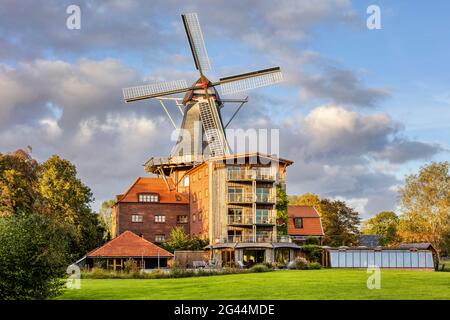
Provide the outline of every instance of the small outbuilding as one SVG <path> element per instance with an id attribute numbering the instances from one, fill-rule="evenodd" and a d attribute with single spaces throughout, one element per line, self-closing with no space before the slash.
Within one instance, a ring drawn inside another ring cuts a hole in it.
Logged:
<path id="1" fill-rule="evenodd" d="M 123 269 L 126 261 L 131 259 L 136 261 L 139 269 L 150 269 L 167 267 L 167 264 L 169 260 L 173 259 L 173 254 L 130 231 L 126 231 L 102 246 L 91 251 L 82 259 L 79 262 L 83 260 L 85 266 L 91 268 L 95 266 L 99 266 L 114 270 L 114 271 Z"/>
<path id="2" fill-rule="evenodd" d="M 415 269 L 432 270 L 436 268 L 437 260 L 436 250 L 429 244 L 403 244 L 396 248 L 372 247 L 367 247 L 363 246 L 357 247 L 341 247 L 337 248 L 323 247 L 324 251 L 324 265 L 333 268 L 367 268 L 372 266 L 376 266 L 380 268 L 401 269 Z"/>

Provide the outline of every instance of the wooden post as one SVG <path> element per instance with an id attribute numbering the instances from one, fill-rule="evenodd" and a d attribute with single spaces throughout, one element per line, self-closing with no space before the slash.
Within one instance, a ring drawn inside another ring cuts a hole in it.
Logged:
<path id="1" fill-rule="evenodd" d="M 114 257 L 113 262 L 113 270 L 116 271 L 116 260 Z"/>

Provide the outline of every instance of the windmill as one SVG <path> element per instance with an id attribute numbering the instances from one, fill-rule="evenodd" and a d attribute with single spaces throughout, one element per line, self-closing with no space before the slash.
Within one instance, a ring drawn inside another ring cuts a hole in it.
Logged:
<path id="1" fill-rule="evenodd" d="M 153 157 L 146 166 L 152 168 L 146 171 L 154 172 L 159 171 L 166 174 L 170 164 L 182 164 L 190 165 L 198 159 L 204 159 L 204 155 L 213 156 L 223 156 L 229 154 L 230 150 L 226 138 L 224 128 L 229 125 L 244 104 L 249 99 L 221 99 L 216 88 L 220 87 L 221 95 L 233 94 L 273 84 L 282 81 L 282 75 L 279 67 L 275 67 L 221 78 L 217 82 L 212 82 L 205 76 L 205 72 L 211 69 L 210 61 L 208 56 L 198 18 L 196 13 L 190 13 L 181 15 L 196 68 L 201 76 L 193 85 L 189 86 L 185 80 L 180 80 L 123 88 L 123 96 L 126 103 L 130 102 L 155 98 L 159 100 L 175 128 L 174 122 L 163 102 L 165 100 L 175 100 L 183 115 L 181 127 L 183 133 L 190 133 L 191 141 L 184 141 L 187 137 L 181 134 L 170 156 L 157 162 Z M 241 104 L 224 127 L 220 111 L 226 102 L 237 102 Z M 185 93 L 184 98 L 170 98 L 166 96 Z M 207 141 L 203 141 L 203 133 Z M 197 134 L 199 130 L 203 132 L 199 135 Z M 200 122 L 202 128 L 198 128 Z"/>

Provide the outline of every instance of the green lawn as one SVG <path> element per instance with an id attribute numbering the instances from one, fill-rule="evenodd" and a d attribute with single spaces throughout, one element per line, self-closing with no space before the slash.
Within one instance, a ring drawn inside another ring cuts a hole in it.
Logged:
<path id="1" fill-rule="evenodd" d="M 450 272 L 444 272 L 382 270 L 381 277 L 381 289 L 368 290 L 366 286 L 368 275 L 365 270 L 337 270 L 326 269 L 322 270 L 288 271 L 277 271 L 273 272 L 173 279 L 151 279 L 147 280 L 135 279 L 123 279 L 103 280 L 83 279 L 79 290 L 67 290 L 59 299 L 188 299 L 450 299 Z"/>

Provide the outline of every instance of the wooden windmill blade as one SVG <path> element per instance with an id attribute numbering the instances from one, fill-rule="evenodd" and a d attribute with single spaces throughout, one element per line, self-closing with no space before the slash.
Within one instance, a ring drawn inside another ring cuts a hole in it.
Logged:
<path id="1" fill-rule="evenodd" d="M 223 126 L 218 109 L 217 109 L 215 100 L 212 98 L 206 98 L 199 101 L 199 106 L 200 116 L 202 123 L 203 128 L 207 139 L 208 145 L 213 156 L 221 156 L 229 154 L 229 147 L 226 139 L 224 130 Z"/>
<path id="2" fill-rule="evenodd" d="M 160 97 L 173 94 L 186 92 L 192 89 L 192 87 L 189 87 L 185 80 L 177 80 L 175 81 L 163 82 L 145 85 L 130 87 L 123 89 L 123 95 L 125 102 L 129 102 L 147 99 L 153 98 Z"/>
<path id="3" fill-rule="evenodd" d="M 283 79 L 280 67 L 273 67 L 275 68 L 264 69 L 252 72 L 240 74 L 223 78 L 221 78 L 219 82 L 212 84 L 215 85 L 220 85 L 222 94 L 229 94 L 236 93 L 270 85 L 283 81 Z"/>
<path id="4" fill-rule="evenodd" d="M 198 18 L 196 13 L 189 13 L 187 14 L 183 14 L 182 17 L 183 22 L 188 39 L 191 50 L 194 60 L 195 66 L 202 76 L 203 72 L 211 69 L 210 61 L 209 59 L 204 41 L 203 34 L 199 22 Z"/>

